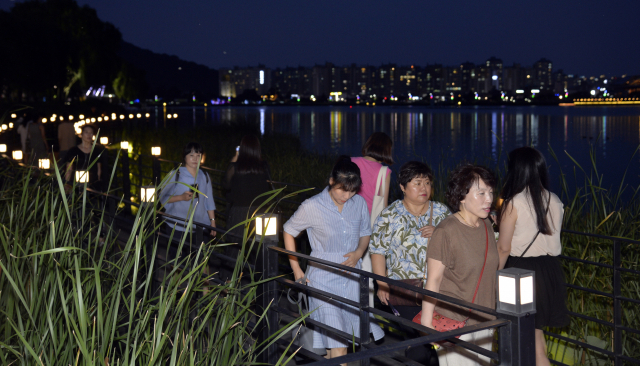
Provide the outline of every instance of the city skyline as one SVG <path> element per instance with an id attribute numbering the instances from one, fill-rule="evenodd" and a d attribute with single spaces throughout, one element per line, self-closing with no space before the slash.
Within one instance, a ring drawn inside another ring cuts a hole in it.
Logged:
<path id="1" fill-rule="evenodd" d="M 500 58 L 490 57 L 480 64 L 465 62 L 454 65 L 433 64 L 429 65 L 411 65 L 385 64 L 378 66 L 352 64 L 348 65 L 338 65 L 330 63 L 272 69 L 263 65 L 219 69 L 219 87 L 221 97 L 251 100 L 259 97 L 266 100 L 308 99 L 313 102 L 326 100 L 333 101 L 355 100 L 359 101 L 392 100 L 410 101 L 429 100 L 433 102 L 475 101 L 486 100 L 508 102 L 562 102 L 568 98 L 609 97 L 636 97 L 640 83 L 639 76 L 619 77 L 580 77 L 555 69 L 552 60 L 542 58 L 529 65 L 518 64 L 505 65 Z"/>
<path id="2" fill-rule="evenodd" d="M 94 7 L 101 19 L 112 23 L 121 31 L 125 40 L 145 49 L 173 55 L 214 68 L 252 65 L 262 63 L 272 68 L 330 62 L 337 64 L 427 64 L 440 63 L 448 65 L 466 61 L 479 63 L 478 55 L 500 57 L 506 64 L 532 62 L 542 57 L 555 61 L 554 67 L 581 76 L 640 74 L 640 50 L 633 46 L 640 27 L 635 16 L 640 10 L 640 3 L 617 0 L 606 2 L 587 0 L 578 4 L 543 0 L 532 3 L 499 1 L 488 3 L 461 0 L 437 3 L 400 1 L 392 4 L 376 0 L 366 4 L 331 1 L 320 3 L 285 1 L 274 3 L 254 1 L 220 3 L 188 0 L 179 4 L 165 0 L 129 2 L 121 0 L 106 2 L 95 0 L 80 0 L 79 4 Z M 7 9 L 16 1 L 0 0 L 0 8 Z"/>

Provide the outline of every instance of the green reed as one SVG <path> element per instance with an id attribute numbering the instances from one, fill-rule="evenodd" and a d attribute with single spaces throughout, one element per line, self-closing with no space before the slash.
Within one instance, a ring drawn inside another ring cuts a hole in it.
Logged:
<path id="1" fill-rule="evenodd" d="M 249 273 L 250 283 L 242 285 L 239 280 L 245 260 L 238 260 L 231 281 L 221 285 L 214 285 L 206 268 L 211 254 L 219 242 L 203 243 L 189 259 L 193 266 L 178 265 L 176 259 L 161 267 L 164 272 L 157 292 L 152 292 L 154 261 L 158 260 L 157 224 L 155 218 L 158 204 L 144 207 L 137 212 L 129 234 L 119 230 L 115 222 L 105 214 L 102 203 L 80 186 L 75 186 L 66 194 L 59 173 L 52 177 L 41 175 L 30 169 L 14 166 L 0 174 L 2 189 L 0 201 L 0 310 L 3 320 L 0 324 L 0 365 L 212 365 L 255 364 L 257 356 L 270 344 L 293 329 L 295 323 L 274 331 L 270 339 L 259 344 L 248 326 L 252 321 L 259 327 L 265 325 L 264 314 L 255 313 L 256 288 L 263 280 L 254 273 Z M 247 249 L 262 244 L 253 239 L 245 226 L 245 239 L 240 258 L 246 258 Z M 269 209 L 273 209 L 281 191 L 269 193 Z M 277 364 L 287 363 L 283 356 Z"/>

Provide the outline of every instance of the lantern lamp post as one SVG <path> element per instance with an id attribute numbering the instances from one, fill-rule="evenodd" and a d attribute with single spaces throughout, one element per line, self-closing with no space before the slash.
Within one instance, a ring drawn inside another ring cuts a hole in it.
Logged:
<path id="1" fill-rule="evenodd" d="M 508 325 L 501 327 L 499 331 L 500 343 L 500 357 L 503 365 L 535 365 L 535 315 L 536 311 L 535 300 L 535 271 L 516 268 L 509 268 L 497 271 L 497 306 L 496 311 L 501 315 L 500 317 L 511 321 Z"/>

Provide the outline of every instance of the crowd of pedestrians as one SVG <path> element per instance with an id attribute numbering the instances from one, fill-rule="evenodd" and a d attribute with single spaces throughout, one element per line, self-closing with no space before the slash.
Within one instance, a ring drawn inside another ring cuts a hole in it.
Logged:
<path id="1" fill-rule="evenodd" d="M 306 231 L 313 257 L 364 270 L 457 299 L 491 308 L 496 306 L 496 277 L 498 269 L 511 266 L 534 270 L 536 274 L 536 296 L 538 303 L 536 318 L 536 365 L 548 365 L 542 327 L 561 327 L 568 324 L 564 278 L 557 257 L 561 251 L 559 235 L 563 216 L 563 206 L 557 196 L 549 191 L 547 168 L 542 154 L 530 147 L 517 148 L 509 156 L 508 171 L 498 210 L 498 215 L 494 215 L 496 179 L 491 171 L 480 165 L 460 164 L 447 179 L 444 203 L 432 200 L 434 181 L 446 177 L 436 177 L 428 164 L 411 160 L 400 167 L 396 180 L 403 197 L 388 204 L 391 185 L 392 141 L 385 133 L 375 132 L 364 144 L 361 157 L 340 156 L 329 175 L 327 185 L 322 192 L 304 201 L 283 227 L 285 249 L 296 252 L 296 237 Z M 221 181 L 229 202 L 227 225 L 232 243 L 226 247 L 225 254 L 231 257 L 255 258 L 242 244 L 253 231 L 249 225 L 245 231 L 244 221 L 264 212 L 262 194 L 272 189 L 269 165 L 262 157 L 259 138 L 250 135 L 243 137 Z M 493 317 L 388 284 L 377 280 L 375 287 L 376 300 L 369 305 L 437 330 L 443 319 L 471 325 L 489 320 Z M 195 209 L 194 221 L 215 226 L 215 204 L 210 199 L 194 204 L 194 193 L 175 181 L 210 189 L 206 173 L 196 170 L 202 153 L 200 145 L 191 143 L 185 147 L 185 166 L 169 174 L 177 175 L 163 191 L 161 198 L 169 214 L 185 218 Z M 295 256 L 290 256 L 289 261 L 296 281 L 317 289 L 359 302 L 358 275 L 313 262 L 303 269 Z M 313 293 L 309 297 L 310 318 L 360 338 L 358 308 Z M 442 347 L 438 344 L 407 348 L 405 357 L 426 365 L 490 365 L 488 358 L 460 347 Z M 313 333 L 313 349 L 326 349 L 328 359 L 346 355 L 350 341 L 317 328 Z M 493 330 L 483 330 L 463 335 L 461 339 L 490 351 L 494 340 Z M 385 336 L 383 330 L 372 320 L 370 332 L 375 341 Z M 420 333 L 410 327 L 400 326 L 407 338 L 419 337 Z M 231 272 L 222 270 L 222 280 L 230 280 Z M 169 230 L 184 230 L 184 225 L 180 228 L 169 221 Z M 498 241 L 494 230 L 500 230 Z"/>
<path id="2" fill-rule="evenodd" d="M 320 193 L 304 201 L 283 227 L 284 245 L 290 251 L 296 251 L 296 237 L 306 231 L 313 257 L 359 269 L 457 299 L 491 308 L 496 306 L 496 271 L 506 267 L 530 269 L 536 272 L 535 294 L 537 305 L 535 320 L 536 365 L 548 365 L 543 327 L 565 327 L 569 322 L 563 273 L 557 257 L 561 252 L 560 234 L 563 217 L 563 203 L 549 189 L 546 161 L 540 152 L 530 147 L 519 148 L 509 153 L 507 174 L 499 200 L 495 200 L 496 177 L 484 166 L 462 163 L 447 177 L 437 177 L 425 162 L 409 161 L 399 168 L 395 181 L 403 197 L 389 203 L 391 185 L 392 141 L 385 133 L 375 132 L 364 144 L 361 157 L 340 156 L 328 177 L 327 185 Z M 255 260 L 255 253 L 242 246 L 254 232 L 253 227 L 243 225 L 250 219 L 265 212 L 265 193 L 273 189 L 269 165 L 263 157 L 259 137 L 247 134 L 241 140 L 220 183 L 228 199 L 225 255 Z M 170 172 L 159 197 L 167 214 L 176 218 L 166 218 L 164 229 L 169 236 L 192 231 L 198 224 L 216 228 L 211 176 L 200 168 L 204 153 L 201 144 L 191 142 L 184 147 L 182 166 Z M 443 319 L 471 325 L 490 320 L 491 316 L 445 302 L 381 281 L 371 282 L 370 305 L 437 330 Z M 103 173 L 108 162 L 101 148 L 92 151 L 95 129 L 90 125 L 84 125 L 77 145 L 72 123 L 61 123 L 59 129 L 61 161 L 66 170 L 65 179 L 70 181 L 75 170 L 88 170 L 94 188 L 104 191 Z M 310 287 L 359 302 L 359 280 L 357 275 L 313 262 L 303 269 L 295 256 L 289 258 L 295 280 Z M 309 306 L 312 319 L 360 338 L 360 316 L 357 308 L 318 295 L 309 295 Z M 490 359 L 463 348 L 426 345 L 407 349 L 404 356 L 425 365 L 490 365 Z M 27 114 L 17 121 L 22 149 L 34 159 L 49 156 L 44 131 L 37 115 Z M 317 328 L 313 333 L 313 347 L 326 349 L 328 359 L 346 355 L 350 341 Z M 493 329 L 464 334 L 461 339 L 490 351 L 494 340 Z M 432 200 L 434 181 L 447 179 L 444 203 Z M 370 332 L 376 341 L 384 336 L 384 331 L 372 320 Z M 231 279 L 233 270 L 222 268 L 218 276 L 223 282 Z M 401 326 L 407 338 L 419 337 L 420 333 L 411 328 Z M 215 229 L 205 233 L 208 238 L 216 237 Z M 174 249 L 168 256 L 179 255 Z"/>

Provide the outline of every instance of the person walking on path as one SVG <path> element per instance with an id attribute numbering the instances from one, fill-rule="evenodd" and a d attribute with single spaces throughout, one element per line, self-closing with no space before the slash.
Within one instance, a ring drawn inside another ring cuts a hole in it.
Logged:
<path id="1" fill-rule="evenodd" d="M 496 274 L 500 262 L 492 224 L 488 217 L 492 206 L 495 181 L 493 174 L 484 167 L 464 163 L 451 173 L 445 194 L 449 207 L 456 212 L 440 222 L 433 232 L 427 251 L 427 276 L 426 289 L 440 294 L 493 309 L 496 304 Z M 434 330 L 434 320 L 446 319 L 463 322 L 468 326 L 495 319 L 494 316 L 474 311 L 426 296 L 422 300 L 421 324 Z M 490 359 L 461 347 L 441 347 L 438 352 L 439 366 L 461 366 L 490 365 Z M 460 339 L 490 351 L 493 341 L 493 329 L 486 329 L 460 336 Z"/>
<path id="2" fill-rule="evenodd" d="M 358 195 L 362 196 L 366 201 L 370 215 L 372 229 L 376 219 L 380 213 L 388 204 L 388 199 L 390 183 L 390 169 L 381 164 L 384 163 L 389 165 L 393 165 L 392 152 L 392 141 L 388 135 L 382 132 L 374 132 L 367 140 L 362 149 L 362 157 L 357 157 L 350 159 L 360 168 L 362 183 Z M 362 269 L 366 271 L 372 272 L 371 256 L 368 249 L 363 257 Z M 374 307 L 374 293 L 375 291 L 373 279 L 369 279 L 369 306 Z"/>
<path id="3" fill-rule="evenodd" d="M 74 126 L 72 122 L 67 119 L 61 122 L 58 126 L 58 132 L 59 154 L 59 158 L 64 158 L 68 151 L 76 145 L 76 136 Z"/>
<path id="4" fill-rule="evenodd" d="M 509 155 L 507 176 L 501 195 L 504 200 L 500 212 L 500 235 L 498 241 L 498 249 L 500 256 L 500 268 L 516 267 L 535 271 L 535 285 L 536 303 L 535 326 L 536 366 L 550 365 L 547 355 L 543 327 L 564 327 L 570 323 L 566 302 L 567 295 L 564 274 L 558 257 L 562 250 L 560 236 L 563 218 L 563 204 L 555 194 L 549 191 L 548 173 L 545 159 L 539 151 L 530 147 L 522 147 L 512 151 Z"/>
<path id="5" fill-rule="evenodd" d="M 233 236 L 229 236 L 226 240 L 238 244 L 231 244 L 224 247 L 225 254 L 233 258 L 238 257 L 242 243 L 245 225 L 235 226 L 257 214 L 257 210 L 266 197 L 255 198 L 260 195 L 271 190 L 269 165 L 262 159 L 260 141 L 256 135 L 244 135 L 234 157 L 229 164 L 222 183 L 223 187 L 227 192 L 228 204 L 227 228 Z M 221 278 L 226 279 L 230 278 L 231 272 L 224 266 L 221 270 Z M 245 248 L 245 256 L 251 254 L 246 252 L 249 248 Z M 252 253 L 251 260 L 255 258 Z"/>
<path id="6" fill-rule="evenodd" d="M 35 116 L 32 122 L 28 124 L 27 128 L 30 145 L 30 155 L 29 159 L 37 166 L 38 162 L 38 159 L 43 159 L 48 157 L 48 149 L 46 145 L 46 138 L 44 128 L 40 121 L 38 116 Z"/>
<path id="7" fill-rule="evenodd" d="M 352 267 L 361 268 L 361 259 L 368 246 L 371 232 L 370 220 L 365 200 L 356 194 L 361 185 L 360 170 L 347 156 L 342 156 L 335 165 L 331 173 L 328 186 L 320 193 L 304 201 L 295 213 L 284 225 L 284 243 L 287 250 L 296 251 L 295 237 L 306 229 L 312 250 L 310 256 Z M 355 301 L 359 301 L 359 276 L 352 273 L 310 261 L 305 275 L 299 264 L 297 257 L 290 256 L 289 260 L 296 281 L 306 281 L 308 286 Z M 317 295 L 309 295 L 310 318 L 362 339 L 369 336 L 360 334 L 360 315 L 357 308 Z M 326 348 L 329 359 L 346 355 L 349 341 L 324 330 L 313 330 L 313 348 Z M 372 322 L 370 330 L 376 340 L 384 336 L 382 329 L 376 324 Z"/>

